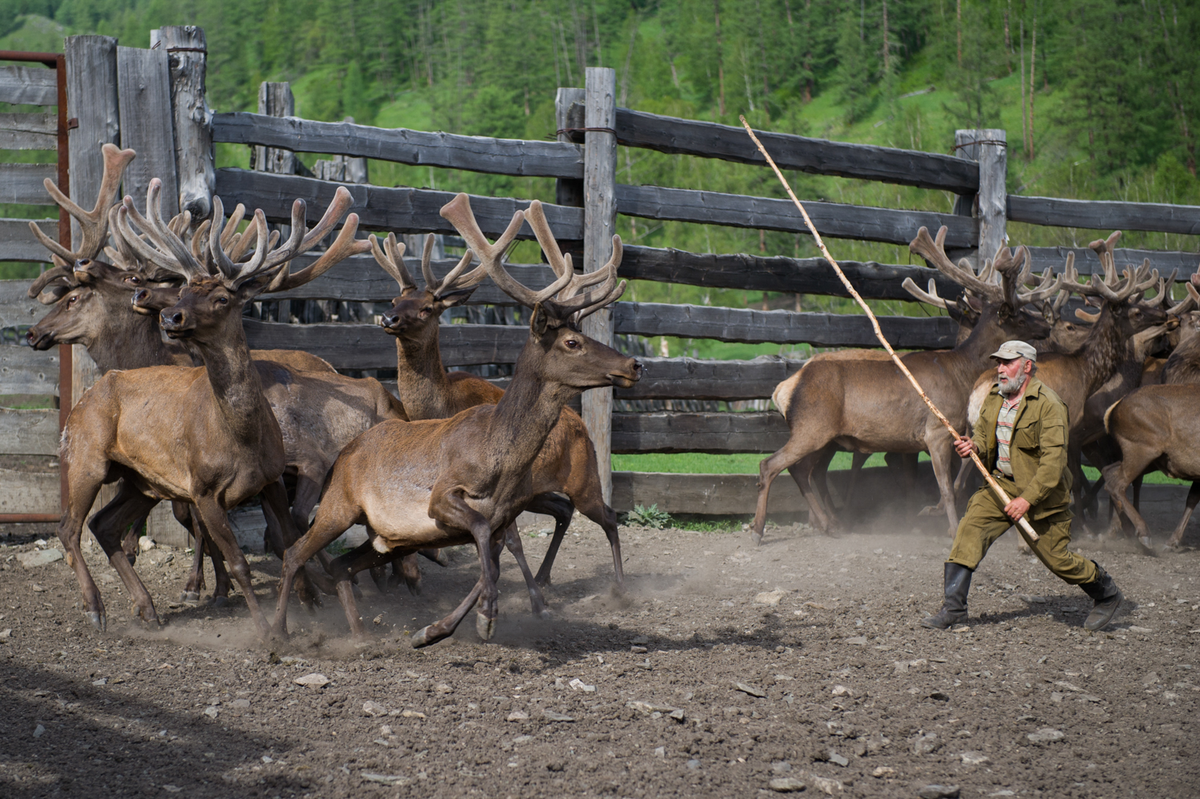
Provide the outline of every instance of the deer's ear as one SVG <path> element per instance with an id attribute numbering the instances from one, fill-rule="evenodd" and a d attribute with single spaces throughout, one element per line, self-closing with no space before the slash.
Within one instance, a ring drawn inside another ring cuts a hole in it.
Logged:
<path id="1" fill-rule="evenodd" d="M 551 317 L 546 311 L 542 304 L 538 303 L 533 309 L 532 317 L 530 322 L 531 332 L 534 336 L 541 337 L 552 325 L 552 321 Z"/>
<path id="2" fill-rule="evenodd" d="M 447 308 L 463 304 L 470 298 L 478 286 L 471 286 L 473 287 L 450 291 L 438 297 L 438 302 Z"/>

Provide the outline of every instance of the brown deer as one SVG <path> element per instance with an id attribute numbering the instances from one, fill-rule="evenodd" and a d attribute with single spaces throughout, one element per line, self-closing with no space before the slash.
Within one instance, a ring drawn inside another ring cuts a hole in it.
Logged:
<path id="1" fill-rule="evenodd" d="M 148 219 L 140 216 L 127 196 L 117 218 L 131 217 L 149 241 L 132 234 L 126 240 L 147 261 L 182 274 L 188 281 L 177 306 L 161 313 L 161 325 L 169 337 L 194 341 L 204 361 L 204 367 L 161 366 L 107 373 L 84 396 L 72 412 L 63 433 L 60 457 L 69 474 L 68 503 L 57 531 L 83 592 L 87 615 L 99 630 L 107 625 L 104 604 L 82 558 L 79 545 L 84 519 L 102 483 L 121 479 L 117 497 L 94 516 L 89 526 L 135 600 L 137 614 L 147 621 L 158 621 L 152 600 L 119 546 L 120 531 L 164 498 L 193 504 L 203 533 L 217 543 L 245 597 L 252 616 L 265 634 L 267 627 L 251 585 L 249 568 L 227 523 L 226 511 L 259 492 L 282 525 L 289 542 L 296 535 L 281 478 L 286 462 L 281 431 L 265 397 L 263 375 L 251 359 L 240 317 L 245 302 L 289 280 L 288 263 L 298 254 L 314 246 L 344 215 L 349 197 L 338 198 L 311 230 L 306 226 L 304 201 L 293 204 L 292 235 L 282 246 L 269 250 L 266 220 L 256 211 L 255 247 L 249 259 L 233 261 L 220 245 L 224 217 L 219 198 L 214 198 L 214 216 L 204 241 L 187 244 L 162 221 L 157 202 L 148 203 Z M 352 240 L 359 220 L 352 213 L 331 249 L 296 278 L 313 278 L 340 260 L 369 246 Z M 158 180 L 151 181 L 151 192 L 162 191 Z"/>
<path id="2" fill-rule="evenodd" d="M 1159 282 L 1158 274 L 1150 269 L 1148 262 L 1136 269 L 1126 269 L 1123 277 L 1118 277 L 1113 258 L 1114 245 L 1121 234 L 1118 230 L 1105 240 L 1094 241 L 1088 245 L 1099 254 L 1104 268 L 1104 276 L 1093 275 L 1089 282 L 1080 284 L 1070 256 L 1064 270 L 1068 290 L 1100 302 L 1100 312 L 1094 316 L 1084 314 L 1092 325 L 1082 346 L 1074 354 L 1046 353 L 1038 357 L 1038 379 L 1057 393 L 1067 407 L 1071 426 L 1069 433 L 1068 463 L 1073 475 L 1073 490 L 1077 509 L 1081 507 L 1086 482 L 1079 462 L 1086 401 L 1107 382 L 1126 358 L 1128 344 L 1135 334 L 1155 326 L 1165 325 L 1169 328 L 1177 324 L 1161 306 L 1161 302 L 1142 303 L 1143 294 Z M 994 372 L 978 375 L 975 388 L 986 393 L 994 379 Z"/>
<path id="3" fill-rule="evenodd" d="M 64 207 L 79 219 L 91 249 L 70 254 L 81 256 L 72 267 L 57 266 L 36 280 L 29 293 L 44 300 L 57 298 L 52 311 L 29 330 L 28 337 L 33 347 L 43 350 L 57 343 L 84 344 L 102 372 L 156 365 L 198 365 L 202 362 L 196 349 L 182 342 L 165 340 L 158 324 L 158 310 L 177 303 L 182 278 L 143 257 L 129 239 L 136 236 L 115 205 L 106 216 L 114 244 L 107 252 L 120 267 L 92 259 L 105 238 L 94 213 L 85 214 L 67 199 Z M 387 418 L 405 418 L 402 405 L 374 379 L 340 377 L 326 361 L 306 352 L 287 350 L 252 350 L 254 360 L 278 376 L 266 380 L 267 396 L 283 432 L 289 475 L 295 476 L 295 497 L 290 508 L 298 529 L 306 529 L 324 478 L 342 446 L 360 432 Z M 239 235 L 236 228 L 245 212 L 239 204 L 223 229 L 221 247 L 231 259 L 241 258 L 255 237 L 252 229 Z M 197 536 L 194 568 L 181 598 L 186 602 L 197 601 L 204 586 L 202 560 L 205 549 L 202 536 Z M 228 594 L 229 582 L 218 553 L 210 547 L 216 575 L 215 602 L 220 605 Z M 281 554 L 283 549 L 279 523 L 265 505 L 268 547 Z M 159 291 L 159 303 L 152 314 L 130 302 L 137 292 Z M 122 547 L 134 559 L 142 524 L 139 520 L 123 538 Z M 185 213 L 169 224 L 176 236 L 187 237 L 188 220 Z M 292 274 L 276 291 L 312 278 Z M 191 527 L 186 509 L 176 506 L 173 511 L 182 524 Z M 121 165 L 112 147 L 105 169 Z M 192 245 L 205 239 L 203 225 L 191 239 Z M 158 205 L 161 197 L 150 191 L 146 203 Z M 412 588 L 415 575 L 411 568 L 404 572 Z M 350 197 L 344 194 L 336 201 L 344 205 Z M 321 407 L 329 413 L 315 413 Z"/>
<path id="4" fill-rule="evenodd" d="M 1172 382 L 1142 387 L 1112 405 L 1105 415 L 1105 429 L 1117 442 L 1122 459 L 1103 468 L 1103 476 L 1113 509 L 1133 525 L 1137 539 L 1144 548 L 1151 548 L 1149 528 L 1135 505 L 1127 501 L 1125 492 L 1127 487 L 1147 471 L 1160 470 L 1172 477 L 1192 480 L 1183 515 L 1165 546 L 1167 550 L 1179 549 L 1188 523 L 1200 498 L 1200 377 L 1200 322 L 1191 308 L 1200 305 L 1200 272 L 1187 285 L 1190 303 L 1185 322 L 1186 333 L 1167 361 L 1176 367 L 1168 373 Z"/>
<path id="5" fill-rule="evenodd" d="M 423 252 L 421 267 L 426 288 L 420 290 L 403 262 L 404 246 L 391 234 L 381 248 L 372 236 L 373 257 L 398 284 L 401 291 L 379 321 L 384 330 L 396 338 L 398 392 L 411 420 L 447 418 L 478 404 L 496 404 L 505 392 L 483 379 L 464 372 L 447 372 L 442 363 L 439 344 L 439 317 L 446 309 L 465 302 L 487 274 L 481 266 L 464 274 L 472 259 L 470 251 L 441 282 L 433 275 L 431 260 L 433 235 L 429 237 Z M 556 517 L 556 524 L 549 548 L 535 579 L 539 586 L 549 585 L 552 566 L 575 507 L 602 528 L 610 544 L 617 584 L 623 584 L 622 558 L 615 512 L 603 501 L 595 451 L 580 416 L 571 408 L 563 408 L 560 421 L 551 431 L 532 467 L 537 497 L 528 509 Z M 571 502 L 563 502 L 556 494 L 565 494 Z"/>
<path id="6" fill-rule="evenodd" d="M 787 444 L 760 464 L 758 503 L 752 529 L 753 540 L 760 543 L 766 520 L 766 503 L 772 481 L 787 467 L 810 508 L 810 522 L 819 529 L 830 530 L 834 520 L 811 483 L 811 473 L 823 449 L 832 443 L 843 448 L 869 452 L 929 452 L 952 533 L 958 523 L 951 483 L 952 438 L 892 363 L 879 360 L 821 360 L 795 374 L 777 388 L 773 398 L 792 430 Z M 1003 247 L 994 261 L 994 268 L 1002 277 L 1002 285 L 981 281 L 968 267 L 954 263 L 943 251 L 945 229 L 940 230 L 935 241 L 923 227 L 909 247 L 984 301 L 980 319 L 966 339 L 951 350 L 908 353 L 902 358 L 939 409 L 961 427 L 965 421 L 967 396 L 973 379 L 999 344 L 1010 338 L 1043 338 L 1051 331 L 1048 322 L 1020 311 L 1026 300 L 1019 295 L 1025 276 L 1026 251 L 1021 247 L 1015 256 Z"/>
<path id="7" fill-rule="evenodd" d="M 641 377 L 641 363 L 579 333 L 578 320 L 617 299 L 626 283 L 615 280 L 621 256 L 620 238 L 613 236 L 613 253 L 605 267 L 586 277 L 577 277 L 561 255 L 537 200 L 524 212 L 518 210 L 499 242 L 511 240 L 527 217 L 558 279 L 542 292 L 533 292 L 512 278 L 476 223 L 465 194 L 442 209 L 501 289 L 531 309 L 530 336 L 520 355 L 509 388 L 496 404 L 475 405 L 448 419 L 413 422 L 388 421 L 371 429 L 347 446 L 335 464 L 311 529 L 285 556 L 274 631 L 286 636 L 286 613 L 292 578 L 308 559 L 353 523 L 365 523 L 374 534 L 370 541 L 332 564 L 339 595 L 352 630 L 361 636 L 363 629 L 349 584 L 351 574 L 387 561 L 394 553 L 411 552 L 423 547 L 475 543 L 482 573 L 473 590 L 448 617 L 417 632 L 411 642 L 417 648 L 449 636 L 478 601 L 477 631 L 486 640 L 493 634 L 497 611 L 497 577 L 503 532 L 536 493 L 530 470 L 568 400 L 588 388 L 610 386 L 629 387 Z"/>

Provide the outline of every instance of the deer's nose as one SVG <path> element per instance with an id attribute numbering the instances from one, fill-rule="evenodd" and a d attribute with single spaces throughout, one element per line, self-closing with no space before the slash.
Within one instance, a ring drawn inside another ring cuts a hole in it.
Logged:
<path id="1" fill-rule="evenodd" d="M 134 305 L 141 305 L 148 298 L 149 294 L 148 290 L 144 288 L 135 291 L 132 301 Z"/>
<path id="2" fill-rule="evenodd" d="M 178 327 L 182 326 L 186 317 L 185 313 L 180 310 L 165 310 L 160 313 L 160 324 L 165 327 Z"/>

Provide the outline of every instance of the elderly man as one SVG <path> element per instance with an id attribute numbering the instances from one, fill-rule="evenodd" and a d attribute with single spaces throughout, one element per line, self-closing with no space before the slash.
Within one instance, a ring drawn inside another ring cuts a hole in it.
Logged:
<path id="1" fill-rule="evenodd" d="M 1101 566 L 1069 550 L 1071 513 L 1069 507 L 1071 479 L 1067 466 L 1068 411 L 1059 397 L 1035 377 L 1037 365 L 1035 348 L 1022 341 L 1008 341 L 990 357 L 996 360 L 998 383 L 983 404 L 973 438 L 961 437 L 955 444 L 956 453 L 965 458 L 974 450 L 1012 500 L 1003 505 L 989 486 L 983 485 L 972 497 L 958 527 L 944 575 L 944 604 L 939 612 L 921 621 L 922 626 L 943 630 L 968 621 L 967 599 L 972 573 L 994 541 L 1024 516 L 1040 537 L 1031 549 L 1051 571 L 1067 583 L 1079 585 L 1095 603 L 1084 625 L 1087 630 L 1098 631 L 1110 622 L 1124 596 Z"/>

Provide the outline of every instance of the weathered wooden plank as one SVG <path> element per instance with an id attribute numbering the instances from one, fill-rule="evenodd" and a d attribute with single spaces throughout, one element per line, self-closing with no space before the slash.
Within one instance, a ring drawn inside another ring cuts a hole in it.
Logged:
<path id="1" fill-rule="evenodd" d="M 0 345 L 0 394 L 24 394 L 54 396 L 58 394 L 59 366 L 59 357 L 57 347 L 41 353 L 26 346 Z"/>
<path id="2" fill-rule="evenodd" d="M 54 181 L 57 175 L 56 166 L 52 164 L 0 164 L 0 203 L 10 203 L 40 205 L 56 205 L 46 190 L 43 181 L 47 178 Z"/>
<path id="3" fill-rule="evenodd" d="M 271 299 L 289 300 L 322 299 L 345 301 L 390 302 L 400 292 L 396 281 L 381 269 L 370 254 L 348 258 L 317 278 L 292 290 L 272 294 Z M 534 290 L 545 288 L 553 282 L 554 274 L 548 265 L 531 265 L 509 264 L 505 267 L 520 282 Z M 512 306 L 517 302 L 489 281 L 484 281 L 471 296 L 471 304 Z M 459 258 L 433 259 L 431 266 L 436 277 L 440 280 L 458 263 Z M 298 270 L 315 261 L 319 255 L 304 254 L 293 261 L 293 270 Z M 409 269 L 415 276 L 420 274 L 419 259 L 406 259 Z M 423 277 L 417 277 L 418 282 L 423 286 Z"/>
<path id="4" fill-rule="evenodd" d="M 26 149 L 57 150 L 57 115 L 52 113 L 0 113 L 0 149 L 19 150 Z"/>
<path id="5" fill-rule="evenodd" d="M 206 69 L 207 49 L 205 33 L 202 28 L 189 25 L 164 27 L 150 32 L 151 48 L 165 51 L 168 55 L 171 100 L 170 107 L 173 118 L 173 129 L 180 210 L 191 211 L 193 219 L 207 218 L 211 211 L 211 198 L 214 192 L 214 153 L 211 120 L 212 112 L 206 101 Z"/>
<path id="6" fill-rule="evenodd" d="M 748 254 L 716 255 L 638 246 L 626 246 L 619 272 L 622 278 L 711 287 L 848 297 L 849 293 L 824 258 L 761 257 Z M 940 296 L 952 298 L 961 293 L 961 287 L 937 271 L 921 264 L 902 265 L 871 262 L 839 261 L 839 265 L 860 295 L 869 299 L 914 300 L 901 286 L 905 278 L 911 278 L 924 289 L 929 279 L 934 278 Z"/>
<path id="7" fill-rule="evenodd" d="M 807 226 L 791 201 L 703 191 L 646 186 L 617 185 L 616 192 L 618 209 L 621 214 L 651 219 L 679 221 L 794 232 L 807 232 Z M 908 245 L 922 225 L 934 231 L 944 224 L 948 229 L 945 246 L 949 248 L 975 248 L 978 240 L 977 220 L 931 212 L 879 208 L 822 202 L 804 201 L 805 209 L 822 236 Z"/>
<path id="8" fill-rule="evenodd" d="M 806 343 L 821 347 L 865 347 L 880 346 L 866 315 L 799 313 L 784 311 L 759 311 L 718 307 L 622 302 L 615 305 L 614 316 L 617 332 L 653 336 L 662 335 L 744 342 Z M 879 319 L 882 331 L 893 346 L 902 349 L 924 349 L 952 347 L 959 328 L 949 317 L 904 317 L 886 316 Z"/>
<path id="9" fill-rule="evenodd" d="M 61 513 L 59 474 L 57 470 L 50 472 L 31 472 L 20 470 L 0 469 L 0 514 L 57 514 Z"/>
<path id="10" fill-rule="evenodd" d="M 0 261 L 15 261 L 50 262 L 50 253 L 34 237 L 28 226 L 30 220 L 22 219 L 0 219 Z M 56 238 L 58 231 L 58 221 L 53 219 L 34 220 L 43 232 L 52 238 Z"/>
<path id="11" fill-rule="evenodd" d="M 31 325 L 48 313 L 49 308 L 36 300 L 27 296 L 27 290 L 31 281 L 27 280 L 0 280 L 0 328 Z"/>
<path id="12" fill-rule="evenodd" d="M 655 412 L 651 413 L 617 413 L 613 415 L 612 446 L 614 453 L 665 452 L 747 453 L 773 452 L 783 446 L 789 435 L 788 425 L 781 415 L 775 412 L 735 413 L 689 413 Z"/>
<path id="13" fill-rule="evenodd" d="M 941 154 L 838 142 L 792 135 L 755 131 L 757 135 L 781 169 L 793 169 L 815 174 L 839 176 L 951 191 L 958 194 L 975 193 L 979 185 L 978 170 L 975 165 Z M 711 157 L 734 162 L 765 165 L 765 160 L 742 128 L 706 122 L 669 117 L 617 108 L 617 137 L 620 144 L 665 152 Z"/>
<path id="14" fill-rule="evenodd" d="M 556 92 L 555 105 L 556 141 L 560 143 L 570 143 L 572 139 L 569 129 L 583 127 L 586 90 L 579 88 L 559 87 Z M 560 205 L 581 208 L 584 204 L 583 183 L 581 179 L 557 179 L 555 185 L 555 202 Z M 581 135 L 579 142 L 584 141 Z"/>
<path id="15" fill-rule="evenodd" d="M 1120 268 L 1127 264 L 1139 265 L 1148 257 L 1152 266 L 1162 274 L 1167 275 L 1178 268 L 1181 278 L 1194 273 L 1200 263 L 1200 254 L 1193 253 L 1129 249 L 1117 248 L 1114 253 L 1115 261 Z M 1067 247 L 1030 247 L 1029 250 L 1035 271 L 1041 271 L 1048 267 L 1057 273 L 1063 271 L 1068 253 L 1073 252 L 1075 256 L 1074 266 L 1080 275 L 1102 274 L 1103 270 L 1096 252 L 1086 247 L 1073 248 Z"/>
<path id="16" fill-rule="evenodd" d="M 137 156 L 124 171 L 122 192 L 134 198 L 139 208 L 144 207 L 147 190 L 152 179 L 157 178 L 162 181 L 162 212 L 166 219 L 178 213 L 178 197 L 172 116 L 170 112 L 171 94 L 167 52 L 160 50 L 117 47 L 117 66 L 121 128 L 121 147 L 136 150 Z"/>
<path id="17" fill-rule="evenodd" d="M 583 154 L 581 146 L 567 143 L 492 138 L 402 129 L 386 129 L 348 122 L 322 122 L 292 117 L 276 117 L 246 113 L 221 113 L 213 116 L 213 132 L 215 141 L 283 148 L 297 152 L 324 153 L 365 157 L 413 165 L 460 169 L 483 173 L 533 177 L 580 178 L 583 173 Z"/>
<path id="18" fill-rule="evenodd" d="M 57 456 L 59 439 L 58 420 L 58 409 L 42 410 L 19 410 L 0 407 L 0 455 L 48 455 Z"/>
<path id="19" fill-rule="evenodd" d="M 979 190 L 971 195 L 960 196 L 955 208 L 956 215 L 976 217 L 979 225 L 979 244 L 972 258 L 975 270 L 979 271 L 986 259 L 990 259 L 1007 242 L 1005 217 L 1007 161 L 1006 132 L 1001 129 L 968 129 L 955 132 L 955 150 L 958 158 L 976 162 L 978 168 Z"/>
<path id="20" fill-rule="evenodd" d="M 619 512 L 627 512 L 639 505 L 644 506 L 657 505 L 659 509 L 672 514 L 716 515 L 749 515 L 754 513 L 757 496 L 756 475 L 702 474 L 677 474 L 638 472 L 614 472 L 612 507 Z M 807 512 L 807 506 L 792 480 L 784 478 L 774 482 L 768 501 L 768 515 L 773 518 L 784 515 Z"/>
<path id="21" fill-rule="evenodd" d="M 761 258 L 749 255 L 720 255 L 688 253 L 684 251 L 632 246 L 626 247 L 618 274 L 623 278 L 722 288 L 839 296 L 849 295 L 824 259 Z M 350 257 L 320 277 L 293 290 L 272 295 L 280 299 L 328 299 L 346 301 L 390 301 L 398 291 L 397 283 L 379 268 L 370 255 Z M 910 277 L 922 287 L 933 277 L 941 296 L 953 298 L 961 292 L 961 288 L 936 270 L 920 265 L 897 265 L 868 262 L 838 262 L 861 295 L 869 299 L 914 301 L 902 287 L 903 278 Z M 507 268 L 518 280 L 536 290 L 549 286 L 554 276 L 548 265 L 508 264 Z M 487 280 L 471 296 L 471 304 L 514 305 L 515 301 Z M 434 272 L 440 279 L 457 263 L 457 259 L 437 259 L 431 263 Z M 305 254 L 295 260 L 294 269 L 304 268 L 319 256 Z M 572 253 L 576 263 L 582 263 L 582 254 L 577 247 Z M 410 260 L 410 271 L 416 273 L 417 263 Z"/>
<path id="22" fill-rule="evenodd" d="M 1106 201 L 1093 201 L 1009 195 L 1007 202 L 1008 220 L 1046 226 L 1086 228 L 1104 231 L 1119 230 L 1139 230 L 1194 235 L 1200 234 L 1200 206 Z"/>
<path id="23" fill-rule="evenodd" d="M 777 356 L 761 356 L 753 360 L 710 361 L 687 358 L 662 358 L 638 357 L 644 366 L 643 378 L 631 388 L 614 390 L 616 399 L 708 399 L 728 401 L 769 398 L 777 385 L 804 365 L 805 361 L 784 359 Z"/>
<path id="24" fill-rule="evenodd" d="M 271 221 L 286 222 L 290 219 L 291 204 L 295 198 L 304 198 L 308 204 L 308 219 L 315 222 L 331 201 L 337 188 L 343 185 L 354 198 L 350 210 L 359 214 L 362 229 L 401 232 L 457 234 L 454 228 L 437 212 L 454 197 L 454 193 L 408 188 L 386 188 L 364 184 L 339 184 L 308 178 L 223 168 L 216 173 L 216 192 L 228 206 L 235 202 L 244 202 L 249 209 L 261 208 Z M 503 198 L 471 196 L 471 206 L 483 232 L 495 237 L 504 231 L 516 210 L 528 207 L 528 201 Z M 583 239 L 583 209 L 544 204 L 543 208 L 549 224 L 560 241 Z M 525 225 L 519 237 L 533 239 L 532 231 Z"/>
<path id="25" fill-rule="evenodd" d="M 601 67 L 586 68 L 585 117 L 584 204 L 585 217 L 583 273 L 593 273 L 605 267 L 613 253 L 613 234 L 616 228 L 617 208 L 614 189 L 617 157 L 617 142 L 614 134 L 616 81 L 615 70 Z M 611 501 L 611 420 L 613 409 L 612 387 L 585 392 L 582 396 L 582 418 L 596 451 L 599 481 L 605 501 Z M 582 333 L 608 347 L 613 343 L 614 319 L 610 308 L 599 308 L 582 321 Z"/>
<path id="26" fill-rule="evenodd" d="M 43 66 L 23 65 L 0 65 L 0 102 L 22 105 L 30 105 L 53 106 L 57 104 L 57 82 L 55 69 Z"/>
<path id="27" fill-rule="evenodd" d="M 375 325 L 353 324 L 329 324 L 291 325 L 246 319 L 244 323 L 250 347 L 258 349 L 288 348 L 304 350 L 323 358 L 338 369 L 366 369 L 394 367 L 396 362 L 395 340 Z M 493 363 L 514 363 L 528 336 L 528 329 L 524 326 L 484 325 L 443 325 L 440 332 L 442 359 L 447 367 Z"/>

